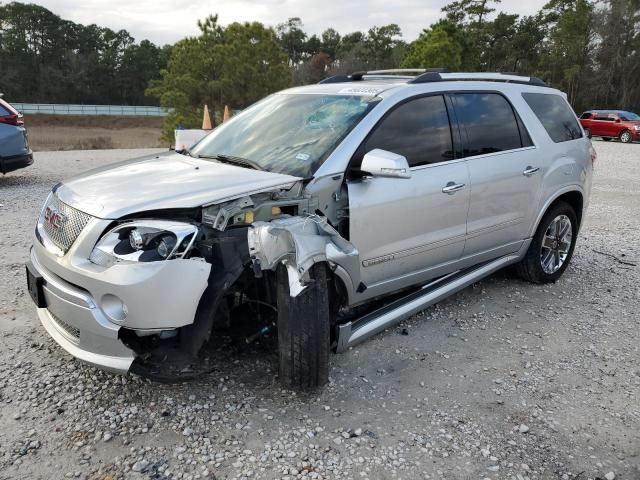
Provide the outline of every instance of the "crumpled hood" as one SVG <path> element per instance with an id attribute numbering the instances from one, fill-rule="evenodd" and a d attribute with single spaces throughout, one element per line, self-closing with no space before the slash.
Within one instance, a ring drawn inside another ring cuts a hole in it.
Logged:
<path id="1" fill-rule="evenodd" d="M 57 188 L 56 193 L 63 202 L 93 216 L 106 219 L 116 219 L 128 214 L 151 210 L 195 207 L 224 201 L 248 194 L 275 188 L 296 182 L 302 178 L 276 173 L 259 171 L 209 160 L 198 159 L 175 153 L 167 153 L 127 161 L 90 171 L 66 181 Z"/>

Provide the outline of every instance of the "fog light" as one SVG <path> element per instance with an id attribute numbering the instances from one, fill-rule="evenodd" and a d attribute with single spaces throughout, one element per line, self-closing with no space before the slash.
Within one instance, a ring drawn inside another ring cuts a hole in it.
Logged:
<path id="1" fill-rule="evenodd" d="M 106 315 L 110 318 L 109 319 L 115 322 L 121 322 L 125 320 L 127 316 L 128 312 L 128 308 L 120 298 L 114 295 L 110 294 L 105 294 L 102 298 L 101 306 Z"/>

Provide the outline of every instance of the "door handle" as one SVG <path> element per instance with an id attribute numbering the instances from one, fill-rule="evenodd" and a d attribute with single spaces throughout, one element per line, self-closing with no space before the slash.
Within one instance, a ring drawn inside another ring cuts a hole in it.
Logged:
<path id="1" fill-rule="evenodd" d="M 540 168 L 538 167 L 527 166 L 525 170 L 523 171 L 523 175 L 529 177 L 539 172 Z"/>
<path id="2" fill-rule="evenodd" d="M 463 189 L 466 186 L 463 183 L 457 184 L 451 181 L 452 182 L 448 182 L 446 186 L 442 188 L 442 192 L 447 194 L 452 195 L 459 190 Z"/>

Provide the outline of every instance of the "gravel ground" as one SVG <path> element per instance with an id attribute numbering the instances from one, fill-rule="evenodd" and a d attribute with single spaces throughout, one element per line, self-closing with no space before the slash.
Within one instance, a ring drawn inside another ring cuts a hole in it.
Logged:
<path id="1" fill-rule="evenodd" d="M 591 204 L 572 264 L 557 284 L 544 286 L 527 285 L 500 272 L 344 354 L 332 356 L 331 383 L 320 392 L 302 396 L 278 387 L 274 354 L 259 347 L 233 354 L 214 372 L 197 382 L 178 385 L 158 385 L 134 376 L 115 376 L 77 363 L 53 343 L 40 326 L 24 286 L 24 268 L 36 216 L 52 184 L 81 170 L 147 152 L 136 150 L 39 153 L 34 167 L 0 177 L 0 426 L 0 479 L 80 478 L 85 479 L 344 478 L 367 479 L 640 479 L 640 265 L 640 219 L 640 146 L 595 141 L 598 157 Z"/>

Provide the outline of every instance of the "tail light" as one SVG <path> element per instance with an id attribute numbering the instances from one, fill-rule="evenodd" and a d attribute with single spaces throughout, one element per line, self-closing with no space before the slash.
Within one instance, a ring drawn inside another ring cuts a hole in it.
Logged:
<path id="1" fill-rule="evenodd" d="M 0 124 L 6 124 L 20 126 L 24 125 L 23 115 L 14 108 L 4 100 L 0 99 Z"/>
<path id="2" fill-rule="evenodd" d="M 6 124 L 20 126 L 24 125 L 24 123 L 22 115 L 16 114 L 10 114 L 8 115 L 0 116 L 0 123 L 2 124 Z"/>

